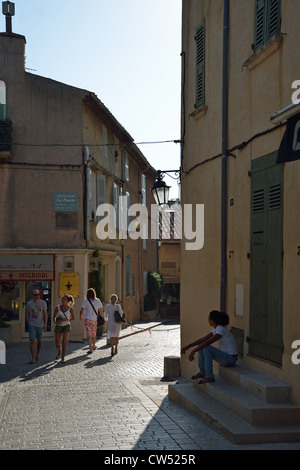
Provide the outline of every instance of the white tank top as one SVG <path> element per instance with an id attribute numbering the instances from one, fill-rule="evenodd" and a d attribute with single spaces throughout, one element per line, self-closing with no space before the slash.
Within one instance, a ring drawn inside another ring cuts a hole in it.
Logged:
<path id="1" fill-rule="evenodd" d="M 70 320 L 70 316 L 71 318 L 70 306 L 66 312 L 64 312 L 60 309 L 60 305 L 58 305 L 58 313 L 56 319 L 57 320 L 60 316 L 64 321 L 58 324 L 60 325 L 57 326 L 65 326 L 70 324 L 69 318 Z"/>

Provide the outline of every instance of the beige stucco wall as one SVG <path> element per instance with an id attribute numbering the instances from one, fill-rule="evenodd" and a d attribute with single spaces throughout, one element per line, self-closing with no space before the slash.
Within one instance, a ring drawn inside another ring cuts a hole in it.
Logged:
<path id="1" fill-rule="evenodd" d="M 205 238 L 203 250 L 196 252 L 187 252 L 181 244 L 181 303 L 182 345 L 210 331 L 206 318 L 210 310 L 220 306 L 220 269 L 221 159 L 217 158 L 197 167 L 188 176 L 184 173 L 197 163 L 221 153 L 222 71 L 223 2 L 219 0 L 212 2 L 208 0 L 199 1 L 185 0 L 183 4 L 183 40 L 182 49 L 186 55 L 186 131 L 184 151 L 182 182 L 182 203 L 205 203 Z M 258 133 L 273 127 L 269 119 L 272 114 L 291 103 L 291 85 L 294 80 L 299 79 L 300 61 L 296 46 L 300 39 L 300 33 L 297 24 L 299 20 L 299 10 L 297 0 L 283 2 L 281 30 L 284 34 L 278 48 L 259 64 L 252 61 L 250 67 L 242 67 L 252 54 L 254 19 L 254 1 L 231 0 L 230 6 L 229 73 L 229 111 L 228 148 L 232 148 Z M 248 175 L 252 160 L 275 151 L 279 148 L 285 127 L 255 139 L 243 149 L 233 151 L 234 156 L 228 157 L 228 212 L 227 273 L 227 299 L 226 308 L 230 316 L 231 326 L 244 330 L 245 340 L 249 331 L 250 261 L 246 256 L 250 251 L 250 195 L 251 179 Z M 297 253 L 300 237 L 299 212 L 297 208 L 300 194 L 299 182 L 300 172 L 300 162 L 291 162 L 284 165 L 284 251 L 283 274 L 283 335 L 284 347 L 282 368 L 247 356 L 248 343 L 244 342 L 244 360 L 253 367 L 291 384 L 293 388 L 292 398 L 299 403 L 300 387 L 297 377 L 300 367 L 291 363 L 291 343 L 300 337 L 298 290 L 300 275 L 299 257 Z M 206 111 L 199 114 L 194 111 L 195 93 L 195 31 L 204 18 L 206 22 Z M 243 316 L 236 316 L 235 283 L 243 283 L 244 291 Z M 197 365 L 182 357 L 182 372 L 185 377 L 195 371 Z"/>

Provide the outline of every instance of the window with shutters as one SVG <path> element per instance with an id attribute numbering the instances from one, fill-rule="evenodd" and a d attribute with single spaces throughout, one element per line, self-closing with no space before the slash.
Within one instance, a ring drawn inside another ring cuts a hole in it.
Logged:
<path id="1" fill-rule="evenodd" d="M 255 0 L 255 26 L 254 41 L 253 48 L 254 52 L 258 51 L 261 48 L 274 37 L 280 36 L 281 28 L 281 0 Z"/>
<path id="2" fill-rule="evenodd" d="M 205 105 L 205 22 L 203 22 L 197 29 L 195 38 L 196 42 L 196 99 L 195 108 L 201 107 Z"/>
<path id="3" fill-rule="evenodd" d="M 102 152 L 104 156 L 108 157 L 108 146 L 107 129 L 103 124 L 102 127 Z"/>
<path id="4" fill-rule="evenodd" d="M 6 89 L 5 82 L 4 82 L 0 80 L 0 119 L 5 119 L 6 117 Z"/>
<path id="5" fill-rule="evenodd" d="M 142 203 L 145 207 L 146 205 L 146 177 L 143 173 L 141 176 L 141 185 L 142 199 Z M 142 236 L 143 242 L 143 249 L 146 250 L 147 248 L 147 227 L 144 223 L 142 226 L 143 234 L 143 238 Z"/>
<path id="6" fill-rule="evenodd" d="M 105 175 L 98 174 L 97 177 L 97 186 L 96 191 L 97 189 L 96 203 L 97 207 L 102 204 L 106 203 L 106 179 Z M 99 217 L 98 215 L 97 219 L 99 220 L 104 217 Z"/>
<path id="7" fill-rule="evenodd" d="M 128 183 L 129 179 L 129 157 L 127 153 L 125 153 L 125 179 Z"/>
<path id="8" fill-rule="evenodd" d="M 128 254 L 126 257 L 126 266 L 125 264 L 126 270 L 126 295 L 127 297 L 130 296 L 130 257 Z"/>

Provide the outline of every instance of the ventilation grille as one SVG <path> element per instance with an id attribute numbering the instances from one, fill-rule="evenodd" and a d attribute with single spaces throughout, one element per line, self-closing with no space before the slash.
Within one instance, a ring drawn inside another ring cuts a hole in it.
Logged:
<path id="1" fill-rule="evenodd" d="M 253 213 L 263 212 L 264 210 L 264 190 L 262 189 L 253 192 Z"/>
<path id="2" fill-rule="evenodd" d="M 269 188 L 269 209 L 276 209 L 281 207 L 281 186 L 279 185 L 274 185 Z"/>

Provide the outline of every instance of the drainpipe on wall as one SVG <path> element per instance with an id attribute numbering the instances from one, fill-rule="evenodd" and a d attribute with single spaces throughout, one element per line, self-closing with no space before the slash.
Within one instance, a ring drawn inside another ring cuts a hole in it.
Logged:
<path id="1" fill-rule="evenodd" d="M 227 176 L 228 154 L 228 66 L 229 32 L 229 0 L 224 0 L 223 21 L 223 67 L 222 90 L 222 172 L 221 195 L 221 275 L 220 298 L 220 311 L 226 311 L 226 294 L 227 272 Z"/>
<path id="2" fill-rule="evenodd" d="M 86 190 L 85 199 L 85 230 L 86 248 L 90 247 L 89 246 L 89 239 L 90 235 L 89 234 L 90 212 L 91 206 L 90 208 L 91 194 L 91 178 L 90 159 L 89 150 L 87 146 L 85 146 L 84 149 L 84 153 L 85 175 Z"/>

